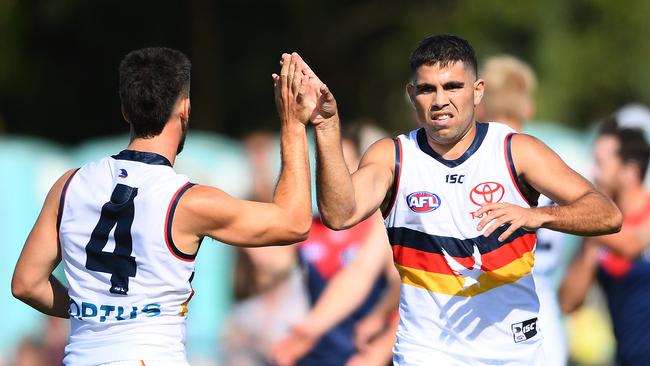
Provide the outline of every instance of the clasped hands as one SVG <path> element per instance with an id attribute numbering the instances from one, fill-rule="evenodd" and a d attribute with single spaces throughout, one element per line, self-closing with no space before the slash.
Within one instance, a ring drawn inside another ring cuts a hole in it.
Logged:
<path id="1" fill-rule="evenodd" d="M 330 121 L 337 120 L 338 115 L 336 101 L 329 89 L 298 54 L 294 52 L 290 54 L 283 54 L 280 61 L 281 67 L 280 75 L 273 73 L 276 106 L 283 124 L 299 123 L 306 126 L 310 121 L 315 126 L 323 125 Z"/>

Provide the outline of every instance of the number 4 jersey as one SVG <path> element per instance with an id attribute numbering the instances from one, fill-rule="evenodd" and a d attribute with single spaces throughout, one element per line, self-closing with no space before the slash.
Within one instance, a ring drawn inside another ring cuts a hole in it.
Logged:
<path id="1" fill-rule="evenodd" d="M 517 178 L 510 151 L 510 143 L 513 130 L 499 123 L 476 123 L 476 136 L 466 152 L 456 160 L 445 160 L 430 147 L 424 129 L 419 129 L 396 139 L 396 163 L 393 202 L 385 221 L 395 264 L 401 276 L 400 322 L 394 352 L 394 364 L 399 365 L 544 365 L 541 349 L 541 335 L 536 326 L 539 306 L 532 275 L 536 237 L 534 232 L 518 229 L 503 243 L 496 239 L 507 228 L 501 227 L 487 238 L 476 228 L 482 218 L 477 212 L 482 204 L 504 202 L 527 207 L 535 204 L 534 192 Z"/>
<path id="2" fill-rule="evenodd" d="M 117 155 L 86 164 L 68 179 L 62 192 L 58 218 L 59 237 L 65 273 L 69 285 L 71 330 L 69 344 L 66 348 L 65 365 L 93 365 L 122 360 L 157 360 L 185 365 L 185 332 L 186 306 L 193 293 L 190 283 L 194 269 L 194 256 L 182 253 L 175 246 L 170 232 L 176 206 L 184 192 L 192 186 L 185 177 L 176 173 L 167 159 L 157 154 L 125 150 Z"/>

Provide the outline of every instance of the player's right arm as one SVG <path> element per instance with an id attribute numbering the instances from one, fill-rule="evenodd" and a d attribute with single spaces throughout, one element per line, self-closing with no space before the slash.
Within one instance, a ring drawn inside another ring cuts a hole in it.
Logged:
<path id="1" fill-rule="evenodd" d="M 306 126 L 310 115 L 316 104 L 315 93 L 308 89 L 308 79 L 303 72 L 303 62 L 299 54 L 283 55 L 280 75 L 274 75 L 276 104 L 281 120 L 281 159 L 282 165 L 279 180 L 271 203 L 261 203 L 235 199 L 217 188 L 203 186 L 196 186 L 188 190 L 180 201 L 174 221 L 183 236 L 193 235 L 197 238 L 208 236 L 225 243 L 241 246 L 285 245 L 305 240 L 309 232 L 312 220 L 311 203 L 311 194 Z"/>
<path id="2" fill-rule="evenodd" d="M 395 149 L 393 141 L 387 138 L 378 141 L 369 148 L 360 161 L 359 168 L 351 175 L 342 156 L 340 122 L 334 99 L 331 93 L 327 89 L 328 101 L 334 105 L 334 113 L 326 118 L 311 119 L 315 126 L 317 158 L 317 194 L 319 210 L 324 223 L 335 231 L 349 228 L 364 220 L 380 208 L 393 182 L 395 159 Z"/>

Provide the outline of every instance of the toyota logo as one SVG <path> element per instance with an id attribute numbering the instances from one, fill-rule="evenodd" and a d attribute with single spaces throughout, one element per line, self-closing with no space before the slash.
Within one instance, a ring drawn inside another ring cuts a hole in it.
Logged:
<path id="1" fill-rule="evenodd" d="M 495 203 L 500 202 L 503 197 L 505 192 L 504 187 L 500 183 L 494 182 L 484 182 L 475 186 L 470 192 L 470 199 L 475 205 L 480 206 L 487 203 Z"/>

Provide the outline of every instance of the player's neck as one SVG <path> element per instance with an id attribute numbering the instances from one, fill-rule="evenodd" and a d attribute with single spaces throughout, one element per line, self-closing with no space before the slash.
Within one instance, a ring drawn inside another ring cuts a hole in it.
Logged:
<path id="1" fill-rule="evenodd" d="M 430 147 L 443 158 L 447 160 L 455 160 L 464 154 L 472 143 L 476 135 L 476 123 L 473 122 L 459 140 L 449 143 L 445 143 L 437 142 L 427 134 L 427 141 Z"/>
<path id="2" fill-rule="evenodd" d="M 635 184 L 626 187 L 620 191 L 615 201 L 622 213 L 624 214 L 634 213 L 645 208 L 647 202 L 646 197 L 648 196 L 648 192 L 646 192 L 642 184 Z"/>
<path id="3" fill-rule="evenodd" d="M 176 128 L 176 124 L 168 122 L 162 132 L 156 136 L 148 138 L 133 138 L 127 148 L 127 149 L 131 150 L 155 153 L 163 156 L 169 160 L 172 165 L 174 165 L 175 159 L 177 154 L 178 146 L 182 132 L 179 128 Z"/>

